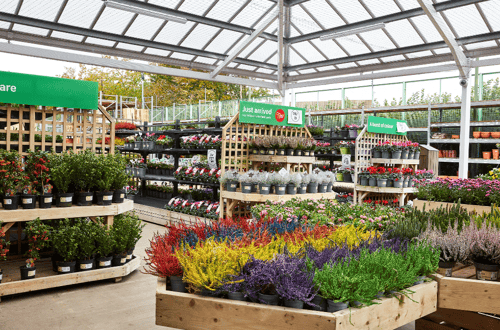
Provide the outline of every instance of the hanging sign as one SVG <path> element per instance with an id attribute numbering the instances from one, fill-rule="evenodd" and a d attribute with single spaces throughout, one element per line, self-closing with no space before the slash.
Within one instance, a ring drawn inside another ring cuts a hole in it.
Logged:
<path id="1" fill-rule="evenodd" d="M 9 103 L 34 105 L 60 107 L 98 110 L 98 83 L 96 82 L 32 75 L 0 71 L 0 103 Z"/>
<path id="2" fill-rule="evenodd" d="M 344 169 L 351 168 L 351 155 L 349 154 L 343 154 L 342 157 L 342 167 L 340 168 Z"/>
<path id="3" fill-rule="evenodd" d="M 215 169 L 218 167 L 217 164 L 217 160 L 216 155 L 217 153 L 215 149 L 209 149 L 207 152 L 207 158 L 208 164 L 211 169 Z"/>
<path id="4" fill-rule="evenodd" d="M 367 131 L 370 133 L 395 134 L 396 135 L 405 135 L 408 130 L 407 122 L 406 121 L 388 118 L 369 116 L 368 119 L 368 124 Z"/>
<path id="5" fill-rule="evenodd" d="M 301 127 L 305 127 L 305 120 L 306 110 L 302 108 L 291 107 L 278 105 L 241 101 L 240 100 L 239 122 L 243 123 L 247 123 L 271 125 L 282 126 Z"/>

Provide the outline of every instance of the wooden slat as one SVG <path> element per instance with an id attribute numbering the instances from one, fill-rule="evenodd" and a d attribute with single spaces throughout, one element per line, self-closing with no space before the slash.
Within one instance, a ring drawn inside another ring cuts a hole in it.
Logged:
<path id="1" fill-rule="evenodd" d="M 243 201 L 250 202 L 258 202 L 262 203 L 268 201 L 285 201 L 290 200 L 295 198 L 304 199 L 311 199 L 318 200 L 323 198 L 328 199 L 335 199 L 337 193 L 333 192 L 329 193 L 303 194 L 289 195 L 291 194 L 280 195 L 272 194 L 266 195 L 262 195 L 258 193 L 253 193 L 247 194 L 237 191 L 238 192 L 221 191 L 221 197 Z"/>
<path id="2" fill-rule="evenodd" d="M 413 207 L 419 210 L 423 210 L 424 206 L 427 211 L 441 208 L 450 209 L 448 208 L 458 205 L 454 203 L 438 202 L 414 199 L 413 203 Z M 459 205 L 470 213 L 474 212 L 478 214 L 488 213 L 487 214 L 491 213 L 492 207 L 488 206 L 474 205 L 464 204 Z"/>
<path id="3" fill-rule="evenodd" d="M 438 308 L 436 312 L 429 315 L 423 319 L 427 322 L 437 324 L 444 323 L 445 329 L 459 329 L 461 328 L 479 330 L 489 330 L 500 329 L 500 320 L 497 318 L 479 314 L 474 312 L 461 311 L 457 310 Z M 430 324 L 425 323 L 428 327 L 428 328 L 420 326 L 420 328 L 416 326 L 416 330 L 425 329 L 432 329 Z"/>
<path id="4" fill-rule="evenodd" d="M 159 279 L 156 294 L 156 324 L 169 327 L 188 330 L 209 329 L 285 329 L 289 330 L 318 329 L 338 330 L 351 329 L 363 330 L 374 329 L 381 329 L 388 330 L 397 328 L 436 311 L 437 283 L 431 282 L 412 287 L 415 292 L 411 297 L 419 303 L 412 302 L 405 297 L 400 298 L 401 302 L 394 298 L 383 298 L 379 304 L 359 309 L 355 308 L 334 313 L 321 312 L 274 306 L 216 298 L 204 297 L 197 295 L 167 291 L 165 279 Z"/>

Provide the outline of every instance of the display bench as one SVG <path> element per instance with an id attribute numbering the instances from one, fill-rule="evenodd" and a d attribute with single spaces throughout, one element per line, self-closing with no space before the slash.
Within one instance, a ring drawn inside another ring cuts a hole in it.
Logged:
<path id="1" fill-rule="evenodd" d="M 425 207 L 425 210 L 432 210 L 442 208 L 450 209 L 449 208 L 457 205 L 456 203 L 438 202 L 423 200 L 414 199 L 413 202 L 413 207 L 419 210 L 423 210 Z M 466 210 L 470 213 L 482 214 L 485 213 L 489 214 L 492 210 L 491 206 L 474 205 L 464 204 L 460 204 L 460 207 Z"/>
<path id="2" fill-rule="evenodd" d="M 394 329 L 437 311 L 437 283 L 432 281 L 409 288 L 416 293 L 409 295 L 416 303 L 403 296 L 396 298 L 382 298 L 379 304 L 367 307 L 347 309 L 339 312 L 333 313 L 266 305 L 249 302 L 234 301 L 220 298 L 205 297 L 198 295 L 168 291 L 165 279 L 158 279 L 156 295 L 156 325 L 186 330 L 215 329 L 286 329 L 296 330 L 311 329 L 345 330 L 382 329 L 387 330 Z"/>
<path id="3" fill-rule="evenodd" d="M 4 278 L 0 284 L 0 297 L 3 296 L 17 293 L 28 292 L 69 285 L 112 278 L 120 278 L 127 275 L 131 272 L 139 267 L 140 262 L 137 260 L 120 267 L 114 267 L 61 275 L 57 275 L 57 273 L 52 271 L 52 266 L 49 261 L 37 261 L 37 269 L 36 278 L 29 280 L 19 280 L 19 260 L 6 262 L 2 262 L 1 267 L 4 274 Z M 20 223 L 31 221 L 36 219 L 45 220 L 84 217 L 88 217 L 95 221 L 95 217 L 105 217 L 104 225 L 111 226 L 115 215 L 134 210 L 134 202 L 126 199 L 123 203 L 112 204 L 108 206 L 74 206 L 65 208 L 59 207 L 53 207 L 49 209 L 28 209 L 8 210 L 0 209 L 0 219 L 6 219 L 2 228 L 5 233 L 6 239 L 9 240 L 10 235 L 9 231 L 13 225 L 18 224 L 18 253 L 21 253 L 20 237 L 22 233 Z M 47 262 L 49 263 L 49 268 L 45 267 Z"/>
<path id="4" fill-rule="evenodd" d="M 439 287 L 437 304 L 439 309 L 434 313 L 416 322 L 415 330 L 425 330 L 429 329 L 438 330 L 452 330 L 462 328 L 479 330 L 500 329 L 500 319 L 496 316 L 491 316 L 487 314 L 500 315 L 500 282 L 476 280 L 476 269 L 472 266 L 459 265 L 453 269 L 452 277 L 447 277 L 437 274 L 432 276 L 438 283 Z"/>
<path id="5" fill-rule="evenodd" d="M 358 184 L 359 173 L 366 170 L 371 166 L 391 166 L 401 168 L 406 168 L 411 167 L 416 171 L 420 161 L 417 159 L 396 159 L 372 158 L 372 149 L 379 144 L 387 141 L 392 142 L 404 142 L 408 141 L 407 137 L 404 135 L 377 133 L 369 133 L 366 126 L 356 139 L 355 170 L 354 182 L 356 183 L 354 191 L 354 201 L 359 204 L 362 204 L 364 200 L 369 199 L 373 201 L 389 200 L 393 200 L 397 198 L 400 207 L 405 205 L 410 195 L 416 191 L 414 188 L 400 188 L 364 186 Z"/>
<path id="6" fill-rule="evenodd" d="M 2 265 L 3 277 L 2 283 L 0 283 L 0 297 L 9 295 L 65 286 L 101 280 L 111 279 L 117 282 L 121 281 L 123 277 L 128 275 L 140 267 L 140 257 L 134 256 L 131 261 L 121 266 L 99 269 L 85 271 L 59 275 L 52 270 L 52 263 L 50 259 L 43 259 L 36 262 L 37 271 L 36 272 L 36 278 L 28 280 L 20 280 L 19 262 L 10 261 Z"/>
<path id="7" fill-rule="evenodd" d="M 233 200 L 248 202 L 263 203 L 267 201 L 287 201 L 295 198 L 320 200 L 321 199 L 335 199 L 336 194 L 335 192 L 325 193 L 317 193 L 297 194 L 293 195 L 291 194 L 279 195 L 273 194 L 265 195 L 257 193 L 243 193 L 239 191 L 233 192 L 225 191 L 221 191 L 221 197 Z"/>
<path id="8" fill-rule="evenodd" d="M 253 164 L 253 169 L 256 170 L 259 166 L 258 162 L 265 163 L 282 163 L 286 165 L 287 171 L 296 170 L 297 167 L 301 167 L 310 174 L 312 171 L 312 164 L 316 162 L 315 156 L 310 157 L 302 156 L 282 156 L 260 155 L 250 155 L 249 159 Z"/>

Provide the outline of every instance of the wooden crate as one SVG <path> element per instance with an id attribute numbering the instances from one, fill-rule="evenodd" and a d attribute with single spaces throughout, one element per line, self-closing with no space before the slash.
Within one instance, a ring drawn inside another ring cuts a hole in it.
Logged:
<path id="1" fill-rule="evenodd" d="M 387 330 L 394 329 L 437 311 L 437 283 L 433 281 L 412 287 L 415 293 L 410 296 L 418 303 L 411 302 L 407 297 L 401 297 L 401 302 L 394 298 L 383 298 L 378 305 L 356 309 L 346 310 L 334 313 L 321 312 L 266 305 L 248 302 L 242 302 L 216 298 L 204 297 L 192 294 L 167 291 L 165 279 L 159 279 L 156 294 L 156 325 L 188 330 L 215 329 L 253 329 L 257 330 L 266 329 L 285 329 L 292 330 L 317 329 L 340 330 L 355 329 L 359 330 L 368 329 L 380 329 Z"/>
<path id="2" fill-rule="evenodd" d="M 2 264 L 2 270 L 4 274 L 4 278 L 0 284 L 0 297 L 15 294 L 40 290 L 70 285 L 108 279 L 116 279 L 118 282 L 124 276 L 128 275 L 140 266 L 140 258 L 135 256 L 132 260 L 124 265 L 113 267 L 59 275 L 52 270 L 52 264 L 50 260 L 41 260 L 36 262 L 36 278 L 28 280 L 20 280 L 20 273 L 19 266 L 23 266 L 19 261 Z"/>
<path id="3" fill-rule="evenodd" d="M 455 203 L 438 202 L 423 200 L 414 199 L 413 202 L 413 207 L 419 210 L 423 210 L 425 205 L 425 210 L 431 210 L 438 209 L 442 207 L 447 209 L 457 204 L 453 204 Z M 493 207 L 489 206 L 471 205 L 467 204 L 460 204 L 461 207 L 471 213 L 481 214 L 485 213 L 490 214 Z"/>
<path id="4" fill-rule="evenodd" d="M 415 330 L 455 330 L 459 329 L 482 330 L 495 330 L 500 329 L 500 321 L 498 317 L 482 314 L 451 309 L 438 308 L 437 312 L 431 314 L 421 319 L 415 321 Z"/>
<path id="5" fill-rule="evenodd" d="M 432 170 L 436 177 L 439 173 L 439 151 L 435 148 L 428 145 L 421 145 L 421 150 L 419 168 L 422 169 Z"/>

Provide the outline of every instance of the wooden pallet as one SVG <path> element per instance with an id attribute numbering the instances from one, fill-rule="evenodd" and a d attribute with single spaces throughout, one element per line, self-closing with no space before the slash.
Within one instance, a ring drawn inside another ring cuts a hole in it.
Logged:
<path id="1" fill-rule="evenodd" d="M 83 272 L 77 272 L 69 274 L 59 275 L 52 270 L 52 264 L 50 259 L 41 260 L 36 262 L 36 278 L 28 280 L 20 280 L 20 272 L 19 267 L 24 264 L 19 261 L 14 261 L 2 263 L 3 279 L 0 285 L 0 297 L 15 294 L 41 290 L 94 281 L 109 279 L 115 279 L 116 283 L 123 277 L 128 275 L 140 266 L 140 258 L 135 256 L 131 261 L 122 266 L 113 267 L 101 269 L 91 270 Z"/>
<path id="2" fill-rule="evenodd" d="M 425 205 L 425 210 L 431 210 L 438 209 L 442 207 L 447 209 L 457 204 L 454 203 L 438 202 L 423 200 L 414 199 L 413 203 L 413 207 L 419 210 L 423 210 Z M 492 207 L 490 206 L 473 205 L 465 204 L 460 204 L 461 208 L 466 209 L 469 213 L 473 213 L 480 214 L 487 213 L 487 214 L 491 213 Z"/>
<path id="3" fill-rule="evenodd" d="M 312 329 L 345 330 L 350 329 L 362 330 L 366 329 L 381 329 L 388 330 L 397 328 L 436 311 L 437 289 L 437 283 L 433 281 L 415 286 L 410 289 L 416 292 L 410 296 L 419 303 L 414 303 L 405 297 L 401 297 L 401 302 L 394 298 L 383 298 L 379 304 L 359 309 L 355 308 L 334 313 L 321 312 L 266 305 L 248 302 L 242 302 L 218 298 L 205 297 L 192 294 L 167 291 L 165 279 L 159 279 L 156 294 L 156 324 L 162 326 L 188 330 L 213 329 L 277 329 L 297 330 Z"/>

